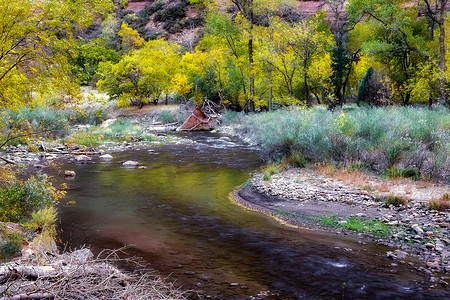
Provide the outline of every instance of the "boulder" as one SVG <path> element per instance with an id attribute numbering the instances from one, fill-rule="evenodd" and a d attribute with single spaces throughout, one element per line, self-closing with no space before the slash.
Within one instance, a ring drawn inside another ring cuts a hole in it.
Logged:
<path id="1" fill-rule="evenodd" d="M 191 114 L 180 127 L 177 128 L 177 131 L 211 131 L 214 127 L 214 125 L 215 119 L 207 116 L 200 110 L 197 106 Z"/>
<path id="2" fill-rule="evenodd" d="M 86 155 L 77 155 L 79 156 L 75 156 L 75 160 L 80 161 L 78 162 L 83 162 L 90 161 L 93 159 Z"/>
<path id="3" fill-rule="evenodd" d="M 101 155 L 100 158 L 106 160 L 113 159 L 113 157 L 109 154 L 103 154 L 105 155 Z"/>
<path id="4" fill-rule="evenodd" d="M 103 122 L 102 123 L 100 126 L 102 128 L 106 128 L 110 126 L 111 125 L 116 122 L 117 119 L 109 119 L 107 120 L 106 120 Z"/>
<path id="5" fill-rule="evenodd" d="M 125 161 L 123 164 L 123 166 L 134 167 L 135 167 L 139 166 L 139 162 L 130 160 L 129 161 Z"/>
<path id="6" fill-rule="evenodd" d="M 66 170 L 65 169 L 64 175 L 67 177 L 72 177 L 76 176 L 76 173 L 74 171 Z"/>

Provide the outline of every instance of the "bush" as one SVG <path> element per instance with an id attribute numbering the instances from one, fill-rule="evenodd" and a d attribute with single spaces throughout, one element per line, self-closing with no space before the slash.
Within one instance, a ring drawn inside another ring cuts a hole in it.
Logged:
<path id="1" fill-rule="evenodd" d="M 429 201 L 429 207 L 431 210 L 435 210 L 442 211 L 450 209 L 450 196 L 449 194 L 445 194 L 438 200 L 433 200 Z"/>
<path id="2" fill-rule="evenodd" d="M 255 142 L 261 144 L 268 159 L 279 161 L 293 153 L 300 153 L 305 162 L 321 163 L 325 162 L 341 165 L 348 165 L 357 160 L 367 168 L 381 173 L 386 170 L 397 168 L 403 176 L 423 176 L 438 179 L 450 180 L 450 126 L 448 120 L 448 112 L 444 107 L 433 110 L 409 107 L 393 108 L 370 108 L 358 107 L 346 112 L 330 112 L 320 108 L 306 109 L 300 108 L 279 110 L 275 112 L 244 115 L 240 114 L 225 115 L 224 120 L 225 125 L 231 122 L 240 125 L 237 129 L 240 133 L 247 136 Z"/>
<path id="3" fill-rule="evenodd" d="M 55 205 L 57 201 L 63 197 L 65 193 L 56 189 L 52 184 L 48 176 L 44 174 L 38 174 L 35 176 L 31 176 L 28 180 L 24 181 L 17 179 L 13 171 L 8 167 L 1 167 L 2 176 L 0 179 L 7 178 L 7 180 L 0 180 L 0 221 L 5 222 L 21 222 L 25 217 L 30 216 L 32 212 Z"/>
<path id="4" fill-rule="evenodd" d="M 12 258 L 16 256 L 20 253 L 21 248 L 24 243 L 24 240 L 21 234 L 17 232 L 9 232 L 11 233 L 7 233 L 3 234 L 2 239 L 2 243 L 0 247 L 0 259 L 4 261 Z"/>
<path id="5" fill-rule="evenodd" d="M 391 195 L 387 197 L 385 203 L 386 201 L 386 205 L 392 205 L 397 207 L 401 205 L 406 205 L 407 203 L 408 202 L 404 199 L 398 196 L 393 196 Z"/>
<path id="6" fill-rule="evenodd" d="M 173 111 L 167 110 L 162 110 L 158 119 L 164 123 L 173 123 L 177 121 L 177 119 L 176 115 Z"/>

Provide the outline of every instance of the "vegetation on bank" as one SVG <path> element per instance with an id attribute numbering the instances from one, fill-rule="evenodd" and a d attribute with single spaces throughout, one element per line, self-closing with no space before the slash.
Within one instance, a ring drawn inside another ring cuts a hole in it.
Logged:
<path id="1" fill-rule="evenodd" d="M 20 254 L 21 247 L 26 244 L 30 244 L 36 253 L 42 253 L 46 251 L 51 252 L 52 249 L 46 247 L 44 241 L 48 242 L 54 238 L 56 234 L 55 226 L 56 218 L 56 211 L 55 206 L 60 199 L 64 197 L 65 192 L 60 190 L 53 186 L 50 178 L 44 174 L 37 174 L 25 180 L 18 177 L 18 171 L 13 170 L 8 166 L 0 166 L 0 259 L 4 261 Z M 9 221 L 20 225 L 12 229 L 6 225 Z"/>
<path id="2" fill-rule="evenodd" d="M 450 179 L 450 121 L 448 111 L 442 107 L 432 110 L 408 107 L 374 108 L 351 107 L 343 111 L 331 112 L 319 107 L 313 109 L 299 108 L 280 110 L 273 112 L 247 115 L 230 112 L 224 116 L 224 124 L 237 124 L 237 132 L 262 145 L 268 158 L 279 162 L 294 155 L 295 161 L 315 163 L 327 162 L 338 166 L 351 166 L 355 168 L 375 171 L 381 174 L 413 174 L 417 178 Z"/>

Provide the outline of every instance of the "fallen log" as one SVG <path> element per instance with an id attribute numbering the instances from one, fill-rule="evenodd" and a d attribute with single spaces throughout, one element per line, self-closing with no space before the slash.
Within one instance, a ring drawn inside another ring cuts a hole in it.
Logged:
<path id="1" fill-rule="evenodd" d="M 55 297 L 53 294 L 49 293 L 43 293 L 39 292 L 41 293 L 32 293 L 20 294 L 12 296 L 4 297 L 0 298 L 0 300 L 17 300 L 36 299 L 54 299 Z"/>

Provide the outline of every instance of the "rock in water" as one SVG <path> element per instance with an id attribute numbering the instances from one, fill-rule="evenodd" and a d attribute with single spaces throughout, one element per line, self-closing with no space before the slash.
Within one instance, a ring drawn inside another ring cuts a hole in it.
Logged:
<path id="1" fill-rule="evenodd" d="M 64 173 L 65 176 L 68 177 L 72 177 L 76 176 L 76 173 L 73 171 L 66 170 Z"/>
<path id="2" fill-rule="evenodd" d="M 131 160 L 129 161 L 125 161 L 123 164 L 123 166 L 134 167 L 135 167 L 139 166 L 139 162 L 135 161 L 131 161 Z"/>
<path id="3" fill-rule="evenodd" d="M 75 157 L 75 160 L 80 161 L 78 162 L 90 161 L 92 160 L 89 156 L 85 155 L 79 155 Z"/>
<path id="4" fill-rule="evenodd" d="M 108 160 L 114 158 L 109 154 L 103 154 L 105 155 L 101 155 L 100 158 L 103 159 Z"/>

